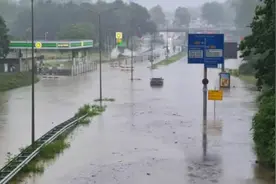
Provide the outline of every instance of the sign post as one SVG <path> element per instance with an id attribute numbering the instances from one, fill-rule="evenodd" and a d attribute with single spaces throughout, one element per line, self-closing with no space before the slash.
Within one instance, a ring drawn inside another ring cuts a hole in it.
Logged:
<path id="1" fill-rule="evenodd" d="M 116 32 L 116 36 L 115 34 L 116 38 L 116 41 L 117 45 L 121 45 L 122 44 L 123 34 L 122 32 Z"/>
<path id="2" fill-rule="evenodd" d="M 214 122 L 216 119 L 216 101 L 219 100 L 219 101 L 223 100 L 223 91 L 221 90 L 216 90 L 216 87 L 215 90 L 208 90 L 208 100 L 213 100 L 214 102 Z"/>
<path id="3" fill-rule="evenodd" d="M 217 68 L 219 63 L 220 64 L 224 64 L 224 34 L 189 34 L 188 39 L 188 63 L 191 64 L 204 64 L 204 77 L 202 81 L 203 85 L 203 143 L 203 152 L 204 156 L 206 155 L 207 147 L 207 97 L 208 87 L 207 68 Z"/>

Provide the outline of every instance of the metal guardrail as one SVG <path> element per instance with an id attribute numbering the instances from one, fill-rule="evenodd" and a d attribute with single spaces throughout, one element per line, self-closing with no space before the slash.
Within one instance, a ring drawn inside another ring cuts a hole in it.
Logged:
<path id="1" fill-rule="evenodd" d="M 29 146 L 25 149 L 0 170 L 0 184 L 5 184 L 12 180 L 13 177 L 24 167 L 38 154 L 43 147 L 52 142 L 59 136 L 67 130 L 72 127 L 76 125 L 77 125 L 78 121 L 88 116 L 86 115 L 83 116 L 78 118 L 76 117 L 71 118 L 64 122 L 56 126 L 50 130 L 37 140 L 36 141 L 34 145 L 36 146 L 34 147 L 31 145 Z"/>

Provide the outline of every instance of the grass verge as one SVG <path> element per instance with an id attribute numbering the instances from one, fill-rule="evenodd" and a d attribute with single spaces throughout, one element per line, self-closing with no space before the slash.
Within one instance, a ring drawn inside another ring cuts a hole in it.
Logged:
<path id="1" fill-rule="evenodd" d="M 238 69 L 227 69 L 227 70 L 231 75 L 239 78 L 243 81 L 249 84 L 251 84 L 255 85 L 257 81 L 255 77 L 253 76 L 255 75 L 246 75 L 240 74 Z"/>
<path id="2" fill-rule="evenodd" d="M 43 174 L 44 170 L 45 163 L 48 161 L 55 160 L 57 156 L 63 153 L 65 149 L 69 148 L 70 144 L 68 140 L 68 135 L 75 129 L 75 125 L 73 127 L 69 129 L 58 137 L 58 138 L 51 143 L 47 145 L 42 148 L 37 156 L 18 173 L 13 179 L 11 183 L 14 184 L 21 182 L 26 177 L 32 175 L 36 175 Z M 93 105 L 85 104 L 85 105 L 81 107 L 75 115 L 74 117 L 81 117 L 85 115 L 86 115 L 86 117 L 78 121 L 77 126 L 83 125 L 87 125 L 91 122 L 91 118 L 100 114 L 105 111 L 106 107 L 106 106 Z M 8 162 L 12 160 L 15 156 L 14 156 L 10 153 L 8 153 Z M 20 150 L 21 152 L 26 149 L 22 148 Z"/>
<path id="3" fill-rule="evenodd" d="M 17 72 L 15 73 L 0 73 L 0 91 L 5 91 L 21 87 L 31 85 L 32 81 L 32 73 L 30 72 Z M 39 81 L 39 79 L 36 75 L 35 78 L 35 83 Z"/>
<path id="4" fill-rule="evenodd" d="M 185 56 L 186 56 L 186 52 L 181 52 L 179 53 L 168 58 L 168 59 L 169 60 L 165 59 L 157 63 L 153 64 L 153 68 L 154 70 L 157 66 L 162 65 L 168 65 L 175 62 L 179 60 Z"/>

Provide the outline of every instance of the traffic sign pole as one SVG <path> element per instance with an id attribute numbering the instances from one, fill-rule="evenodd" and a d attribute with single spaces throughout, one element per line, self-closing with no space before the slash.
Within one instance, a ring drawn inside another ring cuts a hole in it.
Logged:
<path id="1" fill-rule="evenodd" d="M 224 35 L 222 34 L 189 34 L 188 41 L 188 63 L 191 64 L 204 64 L 204 75 L 203 73 L 204 79 L 202 80 L 203 86 L 203 132 L 202 130 L 203 138 L 202 143 L 204 156 L 206 156 L 207 148 L 207 112 L 208 88 L 207 69 L 210 68 L 217 68 L 218 64 L 223 64 L 224 62 Z"/>
<path id="2" fill-rule="evenodd" d="M 204 82 L 203 87 L 203 142 L 202 140 L 203 148 L 203 155 L 206 156 L 207 148 L 207 100 L 208 82 Z M 207 68 L 206 66 L 202 66 L 204 67 L 204 79 L 207 79 Z M 204 40 L 204 45 L 206 50 L 206 37 Z M 205 59 L 205 56 L 204 57 Z"/>
<path id="3" fill-rule="evenodd" d="M 216 120 L 216 100 L 214 100 L 214 124 Z M 216 86 L 214 89 L 216 90 Z"/>

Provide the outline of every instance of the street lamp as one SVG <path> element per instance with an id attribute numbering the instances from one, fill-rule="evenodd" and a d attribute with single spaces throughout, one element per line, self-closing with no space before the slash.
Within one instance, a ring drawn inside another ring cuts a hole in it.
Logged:
<path id="1" fill-rule="evenodd" d="M 34 86 L 35 72 L 35 68 L 34 51 L 34 0 L 31 0 L 31 28 L 32 32 L 31 36 L 32 42 L 32 52 L 31 50 L 32 56 L 32 80 L 31 97 L 31 130 L 31 137 L 32 145 L 34 145 L 35 141 L 35 101 Z"/>
<path id="2" fill-rule="evenodd" d="M 169 49 L 168 48 L 168 38 L 169 40 L 168 35 L 168 23 L 167 21 L 166 32 L 166 38 L 167 36 L 166 41 L 166 60 L 168 60 Z"/>
<path id="3" fill-rule="evenodd" d="M 102 41 L 101 36 L 102 38 L 101 31 L 101 14 L 107 12 L 113 11 L 119 9 L 117 8 L 113 8 L 100 12 L 96 12 L 92 11 L 90 12 L 97 13 L 98 17 L 99 31 L 99 78 L 100 92 L 100 96 L 99 101 L 102 102 L 102 58 L 101 54 L 102 50 Z"/>
<path id="4" fill-rule="evenodd" d="M 44 37 L 45 42 L 47 39 L 48 32 L 45 32 Z"/>

